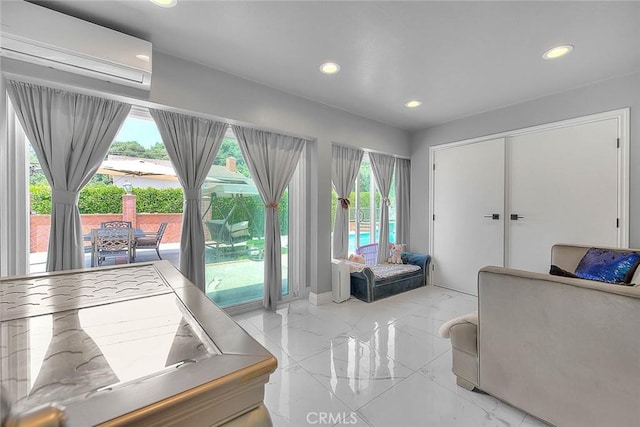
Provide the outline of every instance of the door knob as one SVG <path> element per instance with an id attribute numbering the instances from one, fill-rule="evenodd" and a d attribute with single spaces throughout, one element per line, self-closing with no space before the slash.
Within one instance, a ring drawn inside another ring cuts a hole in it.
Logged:
<path id="1" fill-rule="evenodd" d="M 487 214 L 489 215 L 484 215 L 484 218 L 491 218 L 493 220 L 498 220 L 500 219 L 500 215 L 498 214 Z"/>
<path id="2" fill-rule="evenodd" d="M 523 219 L 524 217 L 517 214 L 511 214 L 510 217 L 511 220 L 514 220 Z"/>

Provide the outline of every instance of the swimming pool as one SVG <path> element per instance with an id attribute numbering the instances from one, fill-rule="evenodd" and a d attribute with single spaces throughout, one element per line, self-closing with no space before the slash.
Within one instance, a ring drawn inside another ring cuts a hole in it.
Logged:
<path id="1" fill-rule="evenodd" d="M 355 232 L 349 232 L 349 253 L 355 253 L 356 247 L 356 237 Z M 360 239 L 359 246 L 363 246 L 371 243 L 370 232 L 360 232 Z M 390 222 L 389 227 L 389 242 L 395 243 L 395 220 L 394 222 Z M 377 232 L 375 237 L 379 237 L 379 232 Z"/>

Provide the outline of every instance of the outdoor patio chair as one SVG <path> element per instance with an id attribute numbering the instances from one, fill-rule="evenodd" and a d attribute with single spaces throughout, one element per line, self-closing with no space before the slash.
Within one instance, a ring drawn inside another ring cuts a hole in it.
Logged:
<path id="1" fill-rule="evenodd" d="M 132 263 L 134 239 L 134 230 L 130 228 L 102 228 L 100 229 L 92 229 L 91 234 L 92 250 L 91 263 L 92 267 L 99 266 L 108 257 L 113 257 L 115 264 L 117 256 L 126 256 L 126 263 Z"/>
<path id="2" fill-rule="evenodd" d="M 157 232 L 153 233 L 145 233 L 145 236 L 135 238 L 135 244 L 134 248 L 133 259 L 135 260 L 136 255 L 138 249 L 155 249 L 159 259 L 162 259 L 159 250 L 159 246 L 168 225 L 168 223 L 164 222 L 161 223 Z"/>
<path id="3" fill-rule="evenodd" d="M 101 224 L 101 228 L 119 228 L 121 229 L 132 228 L 131 221 L 119 221 L 115 220 L 117 221 L 110 221 L 102 222 Z"/>

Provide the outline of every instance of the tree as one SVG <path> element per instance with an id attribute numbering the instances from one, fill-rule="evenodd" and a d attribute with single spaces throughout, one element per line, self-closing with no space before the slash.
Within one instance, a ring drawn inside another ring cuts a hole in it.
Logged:
<path id="1" fill-rule="evenodd" d="M 147 149 L 140 144 L 136 141 L 117 141 L 112 143 L 111 147 L 109 149 L 108 154 L 124 156 L 142 158 L 146 158 Z"/>
<path id="2" fill-rule="evenodd" d="M 225 166 L 227 157 L 235 157 L 237 170 L 240 174 L 250 178 L 250 174 L 243 157 L 239 145 L 235 139 L 228 138 L 224 138 L 219 150 L 213 163 L 215 165 Z"/>
<path id="3" fill-rule="evenodd" d="M 164 145 L 162 142 L 157 142 L 147 149 L 145 155 L 146 158 L 164 160 L 169 160 L 168 154 Z"/>
<path id="4" fill-rule="evenodd" d="M 365 161 L 363 160 L 360 167 L 358 180 L 359 188 L 358 188 L 360 192 L 365 191 L 369 191 L 371 174 L 371 166 L 369 161 Z"/>

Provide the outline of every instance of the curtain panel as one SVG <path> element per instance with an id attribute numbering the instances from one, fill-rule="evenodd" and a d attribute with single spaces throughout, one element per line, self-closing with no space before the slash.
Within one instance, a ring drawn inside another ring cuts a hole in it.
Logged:
<path id="1" fill-rule="evenodd" d="M 201 290 L 205 292 L 205 277 L 204 272 L 205 260 L 204 251 L 205 245 L 204 230 L 202 225 L 200 204 L 201 200 L 200 189 L 212 165 L 228 126 L 227 124 L 166 111 L 150 109 L 151 114 L 156 123 L 172 164 L 175 170 L 184 193 L 184 202 L 181 241 L 180 242 L 180 271 Z"/>
<path id="2" fill-rule="evenodd" d="M 410 244 L 410 183 L 411 163 L 410 159 L 396 159 L 395 183 L 396 199 L 396 224 L 395 243 L 406 245 L 406 249 L 409 250 Z"/>
<path id="3" fill-rule="evenodd" d="M 21 82 L 7 80 L 7 90 L 17 116 L 37 156 L 50 187 L 52 200 L 51 223 L 47 262 L 47 271 L 84 268 L 84 245 L 78 203 L 79 192 L 89 182 L 100 166 L 114 138 L 128 114 L 131 106 L 124 103 Z"/>
<path id="4" fill-rule="evenodd" d="M 275 311 L 282 292 L 282 262 L 280 228 L 278 213 L 278 204 L 294 172 L 305 144 L 306 140 L 298 138 L 234 125 L 233 129 L 248 167 L 265 206 L 265 228 L 264 296 L 263 303 L 265 308 Z"/>
<path id="5" fill-rule="evenodd" d="M 380 230 L 377 260 L 378 264 L 386 262 L 389 256 L 389 197 L 395 162 L 395 158 L 391 156 L 377 153 L 370 153 L 369 157 L 376 184 L 380 192 L 382 197 L 380 221 Z"/>
<path id="6" fill-rule="evenodd" d="M 337 194 L 338 202 L 336 209 L 335 220 L 334 224 L 332 248 L 333 258 L 347 258 L 348 254 L 349 234 L 349 214 L 350 202 L 349 197 L 357 177 L 364 152 L 359 149 L 333 145 L 332 148 L 332 184 Z"/>

